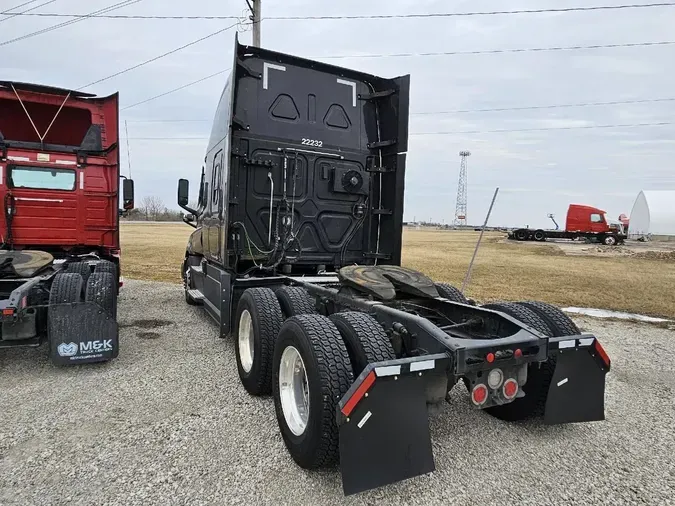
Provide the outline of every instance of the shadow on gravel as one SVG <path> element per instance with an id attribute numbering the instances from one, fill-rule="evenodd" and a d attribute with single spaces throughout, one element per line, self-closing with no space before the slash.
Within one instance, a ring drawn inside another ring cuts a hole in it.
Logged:
<path id="1" fill-rule="evenodd" d="M 161 337 L 160 333 L 156 332 L 141 332 L 137 333 L 137 335 L 140 339 L 144 339 L 151 340 L 157 339 Z"/>
<path id="2" fill-rule="evenodd" d="M 166 320 L 156 319 L 144 319 L 140 320 L 134 320 L 130 322 L 122 322 L 117 325 L 121 328 L 133 328 L 152 329 L 172 325 L 174 322 Z"/>

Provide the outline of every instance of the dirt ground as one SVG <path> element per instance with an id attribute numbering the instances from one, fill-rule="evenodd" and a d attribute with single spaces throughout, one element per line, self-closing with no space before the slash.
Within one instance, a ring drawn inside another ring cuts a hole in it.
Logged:
<path id="1" fill-rule="evenodd" d="M 650 259 L 675 259 L 675 241 L 656 241 L 644 242 L 633 240 L 626 241 L 625 244 L 617 246 L 608 246 L 597 244 L 591 244 L 579 241 L 559 240 L 548 240 L 544 242 L 529 241 L 525 242 L 514 241 L 504 238 L 499 242 L 506 242 L 520 245 L 525 248 L 532 248 L 554 246 L 560 249 L 564 254 L 569 255 L 611 257 L 630 257 Z"/>

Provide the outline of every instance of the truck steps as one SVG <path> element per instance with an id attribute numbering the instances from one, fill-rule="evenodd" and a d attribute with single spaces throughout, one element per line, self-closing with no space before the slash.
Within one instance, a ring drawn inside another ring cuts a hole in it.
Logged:
<path id="1" fill-rule="evenodd" d="M 204 295 L 202 292 L 197 289 L 191 289 L 187 291 L 188 294 L 193 300 L 198 301 L 203 301 L 204 299 Z"/>

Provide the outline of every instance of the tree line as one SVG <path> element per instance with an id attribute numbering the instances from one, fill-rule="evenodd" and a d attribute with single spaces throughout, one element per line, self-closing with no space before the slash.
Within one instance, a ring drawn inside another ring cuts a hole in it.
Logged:
<path id="1" fill-rule="evenodd" d="M 183 212 L 172 210 L 165 206 L 161 198 L 154 196 L 145 196 L 136 206 L 133 210 L 126 212 L 122 219 L 129 221 L 162 221 L 166 222 L 177 221 L 182 221 Z"/>

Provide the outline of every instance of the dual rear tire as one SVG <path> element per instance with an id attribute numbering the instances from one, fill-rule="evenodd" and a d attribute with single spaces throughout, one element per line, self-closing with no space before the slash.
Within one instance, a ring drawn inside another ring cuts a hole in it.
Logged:
<path id="1" fill-rule="evenodd" d="M 556 365 L 556 353 L 549 353 L 548 360 L 542 363 L 536 363 L 528 365 L 527 382 L 521 387 L 526 396 L 520 397 L 507 404 L 486 408 L 486 412 L 495 417 L 507 421 L 516 421 L 543 417 L 549 389 Z M 501 312 L 510 316 L 532 328 L 546 337 L 556 337 L 572 335 L 578 335 L 580 331 L 574 322 L 558 308 L 547 303 L 535 301 L 524 301 L 520 302 L 507 302 L 488 304 L 483 307 Z"/>
<path id="2" fill-rule="evenodd" d="M 339 402 L 360 372 L 370 363 L 393 359 L 395 355 L 388 338 L 379 323 L 367 314 L 356 312 L 336 313 L 329 318 L 318 314 L 311 298 L 303 289 L 296 287 L 284 287 L 275 293 L 267 288 L 248 289 L 242 294 L 236 313 L 235 346 L 240 379 L 248 392 L 255 395 L 273 394 L 277 419 L 283 439 L 292 457 L 299 466 L 309 469 L 333 465 L 339 459 L 338 430 L 335 415 Z"/>

